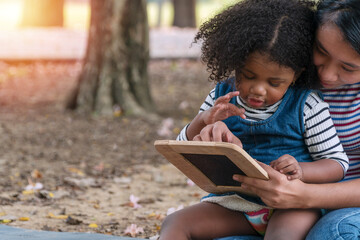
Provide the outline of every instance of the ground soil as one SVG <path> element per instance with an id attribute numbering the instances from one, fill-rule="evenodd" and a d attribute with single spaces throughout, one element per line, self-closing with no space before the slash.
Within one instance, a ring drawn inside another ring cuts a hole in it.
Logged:
<path id="1" fill-rule="evenodd" d="M 65 99 L 76 84 L 82 66 L 82 62 L 56 62 L 0 63 L 0 177 L 0 221 L 7 225 L 39 230 L 93 232 L 125 236 L 127 227 L 134 223 L 145 231 L 132 236 L 142 238 L 150 238 L 156 236 L 159 232 L 162 221 L 169 211 L 196 203 L 205 193 L 196 186 L 187 183 L 187 178 L 155 151 L 152 143 L 157 139 L 174 139 L 181 128 L 193 118 L 212 86 L 207 79 L 208 74 L 205 68 L 198 60 L 157 61 L 153 60 L 149 65 L 150 84 L 154 101 L 157 107 L 157 118 L 119 116 L 105 117 L 94 115 L 88 116 L 80 115 L 75 112 L 64 110 Z M 39 182 L 44 186 L 38 190 L 25 190 L 26 186 Z M 130 199 L 131 194 L 139 198 L 140 208 L 135 208 Z"/>

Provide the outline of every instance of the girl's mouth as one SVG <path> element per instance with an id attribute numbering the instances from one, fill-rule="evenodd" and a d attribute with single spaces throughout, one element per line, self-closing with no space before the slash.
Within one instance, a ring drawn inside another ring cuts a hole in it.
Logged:
<path id="1" fill-rule="evenodd" d="M 255 98 L 248 98 L 248 101 L 247 101 L 250 106 L 253 107 L 258 108 L 263 106 L 264 102 L 263 100 Z"/>
<path id="2" fill-rule="evenodd" d="M 321 86 L 322 84 L 323 88 L 334 88 L 336 85 L 332 83 L 324 82 L 321 81 Z"/>

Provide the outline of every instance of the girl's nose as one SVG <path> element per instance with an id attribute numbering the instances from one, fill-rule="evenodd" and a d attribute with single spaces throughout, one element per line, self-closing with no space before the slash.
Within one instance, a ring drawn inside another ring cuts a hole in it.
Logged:
<path id="1" fill-rule="evenodd" d="M 338 77 L 337 71 L 335 66 L 323 65 L 319 66 L 318 67 L 318 72 L 319 76 L 322 81 L 330 82 L 334 82 L 337 81 Z"/>
<path id="2" fill-rule="evenodd" d="M 264 96 L 266 93 L 266 88 L 262 85 L 264 84 L 255 84 L 251 87 L 250 92 L 253 94 L 260 96 Z"/>

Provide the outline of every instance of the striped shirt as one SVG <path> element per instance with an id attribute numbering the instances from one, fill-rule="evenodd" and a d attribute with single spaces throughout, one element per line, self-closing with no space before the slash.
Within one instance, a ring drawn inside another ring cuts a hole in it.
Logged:
<path id="1" fill-rule="evenodd" d="M 314 160 L 327 159 L 331 159 L 337 161 L 342 167 L 345 174 L 349 166 L 349 161 L 341 144 L 330 116 L 328 104 L 323 101 L 316 93 L 313 92 L 309 94 L 306 100 L 304 108 L 304 115 L 303 113 L 305 127 L 304 140 L 311 156 Z M 264 120 L 274 114 L 281 102 L 281 100 L 272 105 L 262 109 L 254 109 L 249 107 L 237 96 L 237 105 L 245 109 L 245 113 L 247 120 L 256 121 Z M 199 113 L 209 109 L 215 104 L 215 89 L 213 89 L 200 107 Z M 189 124 L 185 126 L 177 137 L 177 140 L 187 141 L 186 130 Z"/>
<path id="2" fill-rule="evenodd" d="M 345 180 L 349 180 L 357 178 L 360 178 L 360 83 L 347 85 L 334 89 L 322 89 L 324 99 L 329 105 L 330 112 L 338 135 L 346 153 L 349 159 L 349 169 L 345 177 Z"/>

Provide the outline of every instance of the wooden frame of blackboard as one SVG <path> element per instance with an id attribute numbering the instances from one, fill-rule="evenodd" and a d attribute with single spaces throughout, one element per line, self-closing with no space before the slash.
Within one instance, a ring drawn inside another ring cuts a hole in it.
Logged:
<path id="1" fill-rule="evenodd" d="M 233 174 L 239 174 L 246 175 L 250 177 L 268 180 L 268 173 L 244 150 L 235 144 L 223 142 L 184 141 L 166 140 L 157 140 L 154 144 L 156 150 L 160 153 L 171 163 L 203 190 L 210 193 L 238 192 L 254 195 L 240 188 L 240 183 L 232 179 Z"/>

